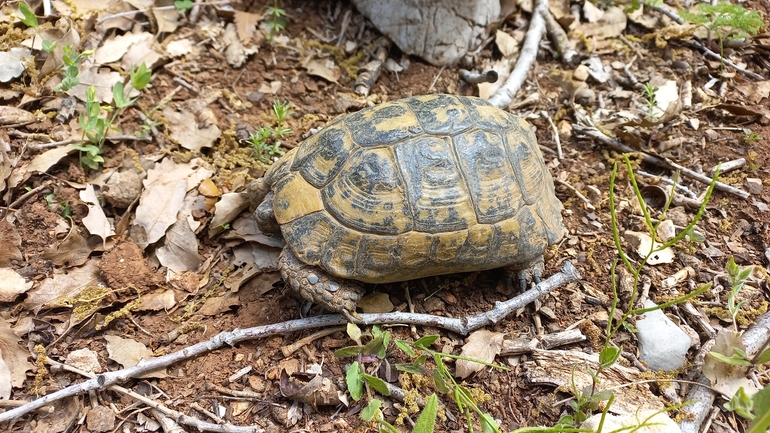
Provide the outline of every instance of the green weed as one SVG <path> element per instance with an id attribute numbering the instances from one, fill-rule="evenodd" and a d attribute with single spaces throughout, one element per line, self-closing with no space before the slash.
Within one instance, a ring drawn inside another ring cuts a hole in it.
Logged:
<path id="1" fill-rule="evenodd" d="M 286 152 L 280 148 L 282 138 L 283 139 L 294 132 L 284 125 L 293 111 L 292 104 L 286 101 L 283 102 L 275 100 L 272 107 L 274 120 L 272 125 L 260 126 L 253 134 L 252 132 L 246 142 L 250 144 L 255 154 L 255 158 L 261 162 L 268 163 L 272 158 L 279 157 Z"/>
<path id="2" fill-rule="evenodd" d="M 270 40 L 286 28 L 289 22 L 289 18 L 284 9 L 278 7 L 278 0 L 274 0 L 273 6 L 267 8 L 265 13 L 268 17 L 267 26 L 269 31 L 265 36 L 266 40 Z"/>

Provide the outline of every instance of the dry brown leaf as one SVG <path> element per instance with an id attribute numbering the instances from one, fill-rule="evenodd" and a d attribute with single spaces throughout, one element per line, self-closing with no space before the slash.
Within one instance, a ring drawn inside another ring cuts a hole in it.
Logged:
<path id="1" fill-rule="evenodd" d="M 215 207 L 214 216 L 212 220 L 209 224 L 209 236 L 212 237 L 224 230 L 224 225 L 232 221 L 245 209 L 249 206 L 249 199 L 246 193 L 229 193 L 223 195 L 217 203 Z"/>
<path id="2" fill-rule="evenodd" d="M 261 83 L 258 91 L 265 94 L 275 94 L 279 93 L 282 86 L 282 83 L 279 81 L 273 81 L 269 83 L 265 82 Z"/>
<path id="3" fill-rule="evenodd" d="M 262 34 L 258 29 L 259 22 L 263 15 L 248 12 L 238 11 L 234 11 L 234 22 L 236 26 L 238 35 L 241 41 L 246 44 L 251 42 L 260 43 L 262 38 Z"/>
<path id="4" fill-rule="evenodd" d="M 3 353 L 0 347 L 0 399 L 4 400 L 8 400 L 11 396 L 12 390 L 12 377 L 11 372 L 9 367 L 5 361 L 2 357 Z"/>
<path id="5" fill-rule="evenodd" d="M 237 264 L 243 263 L 252 264 L 262 271 L 272 271 L 278 269 L 278 258 L 282 249 L 267 246 L 254 242 L 246 242 L 233 247 L 234 258 L 233 262 Z"/>
<path id="6" fill-rule="evenodd" d="M 303 66 L 306 68 L 309 75 L 320 77 L 330 82 L 337 83 L 341 75 L 341 72 L 338 66 L 332 60 L 328 59 L 324 60 L 320 59 L 311 59 Z"/>
<path id="7" fill-rule="evenodd" d="M 168 55 L 172 57 L 178 57 L 182 56 L 187 55 L 193 52 L 195 48 L 193 41 L 186 38 L 172 41 L 167 44 L 165 48 Z"/>
<path id="8" fill-rule="evenodd" d="M 131 367 L 136 365 L 143 359 L 148 360 L 153 357 L 153 352 L 143 344 L 132 339 L 125 339 L 117 336 L 109 335 L 103 336 L 107 342 L 107 349 L 109 358 L 120 364 L 125 368 Z M 149 372 L 139 377 L 142 378 L 162 378 L 167 377 L 166 370 L 165 369 Z"/>
<path id="9" fill-rule="evenodd" d="M 100 246 L 102 242 L 98 236 L 93 236 L 85 237 L 81 234 L 79 229 L 75 228 L 59 245 L 54 245 L 45 250 L 42 256 L 44 259 L 53 261 L 56 265 L 64 267 L 72 267 L 79 266 L 85 263 L 93 250 Z"/>
<path id="10" fill-rule="evenodd" d="M 2 105 L 0 107 L 0 126 L 6 127 L 12 125 L 22 125 L 31 123 L 37 120 L 34 114 L 22 109 L 10 106 Z"/>
<path id="11" fill-rule="evenodd" d="M 120 73 L 112 71 L 104 70 L 94 67 L 79 73 L 80 83 L 66 92 L 68 95 L 76 97 L 82 101 L 86 101 L 86 92 L 92 85 L 95 89 L 95 101 L 106 103 L 112 103 L 113 99 L 112 89 L 115 83 L 124 81 Z"/>
<path id="12" fill-rule="evenodd" d="M 172 159 L 168 158 L 156 163 L 155 168 L 148 171 L 148 177 L 143 182 L 145 188 L 140 199 L 140 203 L 137 208 L 134 224 L 143 227 L 146 232 L 148 245 L 156 242 L 165 235 L 166 229 L 176 222 L 178 211 L 182 208 L 187 187 L 187 179 L 192 172 L 189 166 L 175 164 Z"/>
<path id="13" fill-rule="evenodd" d="M 140 301 L 140 305 L 137 309 L 137 311 L 151 311 L 168 310 L 172 308 L 176 305 L 175 293 L 172 289 L 168 289 L 161 292 L 155 292 L 148 294 L 143 294 Z"/>
<path id="14" fill-rule="evenodd" d="M 131 47 L 136 44 L 147 44 L 151 43 L 153 39 L 153 34 L 146 32 L 141 33 L 128 33 L 116 36 L 106 40 L 102 44 L 96 51 L 94 55 L 94 62 L 99 65 L 116 62 L 122 59 Z"/>
<path id="15" fill-rule="evenodd" d="M 183 147 L 194 152 L 200 152 L 201 149 L 211 147 L 221 134 L 216 122 L 209 119 L 213 115 L 208 108 L 198 111 L 186 107 L 192 102 L 190 101 L 185 105 L 179 105 L 175 108 L 169 105 L 163 108 L 163 114 L 167 120 L 167 124 L 171 137 L 175 140 Z"/>
<path id="16" fill-rule="evenodd" d="M 594 23 L 582 23 L 575 26 L 573 32 L 581 34 L 586 37 L 595 37 L 599 39 L 607 39 L 619 36 L 625 29 L 627 25 L 627 17 L 625 13 L 621 8 L 615 7 L 609 7 L 598 21 Z M 571 35 L 574 40 L 575 35 Z"/>
<path id="17" fill-rule="evenodd" d="M 92 184 L 88 184 L 85 189 L 79 193 L 80 199 L 85 203 L 88 208 L 88 215 L 82 219 L 83 224 L 88 230 L 90 234 L 99 236 L 104 243 L 108 237 L 115 235 L 115 232 L 111 222 L 107 218 L 96 195 L 94 188 Z"/>
<path id="18" fill-rule="evenodd" d="M 650 256 L 646 263 L 650 265 L 654 265 L 674 262 L 675 254 L 672 248 L 668 247 L 659 251 L 651 252 L 651 248 L 653 247 L 653 241 L 649 233 L 629 231 L 624 231 L 624 239 L 635 248 L 638 255 L 643 258 Z M 654 248 L 658 249 L 663 245 L 657 242 L 654 242 Z"/>
<path id="19" fill-rule="evenodd" d="M 495 42 L 501 53 L 504 57 L 509 58 L 513 57 L 517 54 L 519 50 L 519 46 L 516 40 L 512 36 L 505 32 L 497 29 L 496 34 Z"/>
<path id="20" fill-rule="evenodd" d="M 10 379 L 7 383 L 11 384 L 14 387 L 22 387 L 26 378 L 26 371 L 30 370 L 33 366 L 27 360 L 30 355 L 28 351 L 18 344 L 21 340 L 12 330 L 10 324 L 0 317 L 0 354 L 4 363 L 10 374 Z"/>
<path id="21" fill-rule="evenodd" d="M 20 262 L 23 258 L 20 248 L 21 246 L 21 237 L 15 227 L 5 219 L 0 221 L 0 244 L 2 247 L 0 250 L 0 267 L 9 267 L 12 261 L 16 260 Z"/>
<path id="22" fill-rule="evenodd" d="M 26 62 L 32 59 L 31 50 L 24 47 L 14 47 L 7 51 L 0 51 L 0 82 L 6 83 L 20 76 L 26 69 L 25 61 Z"/>
<path id="23" fill-rule="evenodd" d="M 244 241 L 255 242 L 268 246 L 278 248 L 283 248 L 284 243 L 281 237 L 277 236 L 269 236 L 262 233 L 259 229 L 255 220 L 251 214 L 237 218 L 231 225 L 231 229 L 223 234 L 223 239 L 240 239 Z"/>
<path id="24" fill-rule="evenodd" d="M 146 34 L 144 41 L 131 45 L 123 57 L 121 64 L 124 70 L 128 71 L 135 67 L 144 63 L 150 68 L 154 67 L 159 61 L 163 59 L 163 55 L 156 50 L 156 44 L 154 38 L 151 34 Z"/>
<path id="25" fill-rule="evenodd" d="M 467 338 L 461 352 L 461 356 L 480 360 L 488 363 L 492 363 L 501 350 L 504 334 L 481 329 L 470 334 Z M 462 379 L 466 378 L 472 374 L 485 368 L 485 364 L 459 359 L 456 364 L 456 376 Z"/>
<path id="26" fill-rule="evenodd" d="M 42 308 L 54 308 L 62 306 L 57 300 L 68 298 L 76 298 L 86 287 L 98 284 L 99 280 L 99 271 L 98 266 L 99 260 L 93 259 L 87 261 L 82 267 L 69 269 L 65 272 L 58 270 L 54 270 L 53 276 L 42 281 L 38 286 L 27 292 L 27 297 L 22 304 L 26 309 L 31 310 L 36 313 Z"/>
<path id="27" fill-rule="evenodd" d="M 747 378 L 749 366 L 741 366 L 731 365 L 720 360 L 709 353 L 705 357 L 702 372 L 708 378 L 715 389 L 727 396 L 732 396 L 737 392 L 739 388 L 743 387 L 745 392 L 750 396 L 754 394 L 758 391 L 753 382 Z M 715 343 L 711 351 L 729 357 L 733 355 L 733 349 L 739 349 L 745 352 L 745 347 L 740 334 L 728 329 L 720 329 L 715 339 Z"/>
<path id="28" fill-rule="evenodd" d="M 286 370 L 281 369 L 280 388 L 281 394 L 290 399 L 311 405 L 315 407 L 321 405 L 340 405 L 339 390 L 331 379 L 321 374 L 313 375 L 299 372 L 289 375 Z"/>
<path id="29" fill-rule="evenodd" d="M 157 33 L 173 33 L 179 26 L 179 20 L 180 14 L 176 8 L 165 10 L 153 9 L 152 12 L 155 17 L 157 26 Z M 159 7 L 166 6 L 170 6 L 174 5 L 174 0 L 156 0 L 153 5 Z"/>
<path id="30" fill-rule="evenodd" d="M 172 225 L 167 232 L 162 246 L 157 249 L 156 255 L 161 265 L 165 266 L 174 272 L 178 273 L 186 271 L 193 271 L 197 270 L 201 263 L 200 257 L 198 253 L 198 240 L 195 234 L 190 228 L 186 220 L 182 218 Z"/>
<path id="31" fill-rule="evenodd" d="M 18 295 L 26 292 L 32 288 L 33 282 L 28 282 L 14 270 L 9 268 L 0 268 L 0 302 L 13 302 Z"/>
<path id="32" fill-rule="evenodd" d="M 229 311 L 232 307 L 240 305 L 240 299 L 237 293 L 229 292 L 221 296 L 212 297 L 208 298 L 204 304 L 198 312 L 200 314 L 207 316 L 216 316 Z"/>
<path id="33" fill-rule="evenodd" d="M 394 307 L 390 299 L 388 294 L 380 292 L 374 292 L 364 296 L 356 305 L 365 313 L 387 313 L 393 311 Z"/>
<path id="34" fill-rule="evenodd" d="M 226 46 L 224 53 L 226 59 L 229 65 L 236 68 L 242 66 L 248 57 L 248 56 L 257 52 L 259 49 L 252 45 L 246 46 L 239 37 L 235 25 L 231 23 L 226 26 L 222 39 L 222 43 Z"/>

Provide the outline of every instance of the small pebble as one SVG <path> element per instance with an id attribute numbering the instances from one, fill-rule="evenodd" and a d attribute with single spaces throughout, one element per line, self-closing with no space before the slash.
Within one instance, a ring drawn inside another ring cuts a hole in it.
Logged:
<path id="1" fill-rule="evenodd" d="M 584 82 L 588 77 L 589 73 L 589 69 L 588 66 L 580 64 L 574 71 L 573 74 L 573 78 L 576 80 Z"/>
<path id="2" fill-rule="evenodd" d="M 762 180 L 758 178 L 746 178 L 745 183 L 746 187 L 749 193 L 753 195 L 762 195 Z"/>
<path id="3" fill-rule="evenodd" d="M 593 106 L 596 100 L 595 92 L 588 88 L 581 88 L 576 91 L 575 96 L 575 101 L 582 106 L 589 107 Z"/>

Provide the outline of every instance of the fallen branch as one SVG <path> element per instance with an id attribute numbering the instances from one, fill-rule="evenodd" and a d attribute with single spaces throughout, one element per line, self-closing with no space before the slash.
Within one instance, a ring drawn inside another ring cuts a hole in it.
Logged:
<path id="1" fill-rule="evenodd" d="M 686 168 L 665 158 L 648 154 L 610 137 L 595 128 L 573 123 L 572 126 L 574 131 L 578 134 L 582 134 L 598 140 L 604 144 L 609 146 L 618 152 L 629 153 L 635 153 L 643 155 L 644 162 L 654 164 L 671 170 L 678 171 L 684 176 L 708 185 L 713 181 L 710 177 Z M 729 193 L 745 200 L 751 195 L 747 192 L 718 181 L 715 186 L 715 189 Z"/>
<path id="2" fill-rule="evenodd" d="M 691 404 L 681 409 L 683 415 L 680 427 L 682 433 L 698 433 L 702 424 L 706 419 L 713 406 L 714 401 L 718 393 L 714 389 L 697 386 L 691 389 L 686 398 Z M 745 351 L 749 358 L 753 357 L 769 343 L 770 339 L 770 313 L 765 313 L 759 316 L 753 326 L 746 331 L 742 336 L 742 340 L 745 347 Z M 711 383 L 702 373 L 696 380 L 699 383 L 706 385 L 710 387 Z"/>
<path id="3" fill-rule="evenodd" d="M 241 342 L 311 329 L 344 325 L 348 322 L 343 316 L 335 314 L 293 320 L 281 323 L 223 332 L 206 341 L 201 342 L 170 354 L 141 361 L 135 366 L 100 374 L 84 382 L 64 388 L 21 406 L 0 414 L 0 423 L 14 419 L 59 400 L 93 390 L 114 386 L 130 379 L 171 365 L 226 346 L 232 346 Z M 579 273 L 570 262 L 565 262 L 561 271 L 542 281 L 533 288 L 505 302 L 498 302 L 492 310 L 464 318 L 450 318 L 424 314 L 402 313 L 362 314 L 363 324 L 416 324 L 441 328 L 465 335 L 486 325 L 497 323 L 513 312 L 558 287 L 580 278 Z"/>
<path id="4" fill-rule="evenodd" d="M 506 82 L 489 100 L 491 104 L 499 108 L 505 109 L 510 105 L 515 95 L 522 86 L 537 55 L 539 44 L 545 32 L 545 24 L 544 15 L 548 13 L 548 0 L 535 0 L 533 11 L 529 27 L 516 64 Z"/>
<path id="5" fill-rule="evenodd" d="M 764 77 L 760 75 L 740 67 L 729 60 L 714 52 L 698 41 L 692 39 L 689 43 L 703 53 L 707 57 L 717 60 L 743 74 L 756 80 L 764 80 Z M 680 25 L 686 23 L 677 13 L 661 5 L 653 6 L 653 10 L 657 11 L 667 16 Z"/>
<path id="6" fill-rule="evenodd" d="M 545 26 L 552 42 L 563 63 L 569 66 L 575 66 L 579 59 L 579 54 L 570 40 L 565 31 L 557 21 L 549 10 L 545 9 L 547 11 L 543 14 L 545 22 Z"/>

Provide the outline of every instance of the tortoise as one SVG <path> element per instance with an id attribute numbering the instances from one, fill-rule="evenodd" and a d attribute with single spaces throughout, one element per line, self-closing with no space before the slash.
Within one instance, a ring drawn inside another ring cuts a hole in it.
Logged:
<path id="1" fill-rule="evenodd" d="M 277 160 L 260 179 L 248 186 L 252 201 L 259 204 L 254 215 L 262 232 L 281 234 L 286 244 L 278 260 L 283 280 L 309 300 L 352 320 L 360 318 L 355 307 L 364 292 L 362 283 L 396 282 L 436 275 L 504 268 L 510 283 L 515 275 L 524 289 L 531 281 L 539 282 L 546 249 L 560 241 L 566 232 L 561 218 L 562 203 L 556 198 L 553 182 L 538 147 L 534 128 L 521 118 L 497 108 L 480 98 L 437 94 L 395 100 L 340 117 Z"/>

